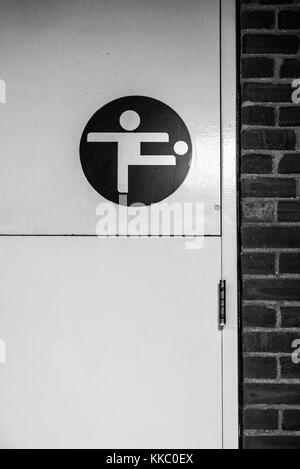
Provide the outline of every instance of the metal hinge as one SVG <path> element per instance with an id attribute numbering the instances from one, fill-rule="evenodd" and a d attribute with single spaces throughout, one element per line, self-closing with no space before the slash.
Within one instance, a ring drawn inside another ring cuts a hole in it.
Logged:
<path id="1" fill-rule="evenodd" d="M 219 325 L 220 329 L 224 329 L 226 325 L 226 282 L 225 280 L 221 280 L 219 284 Z"/>

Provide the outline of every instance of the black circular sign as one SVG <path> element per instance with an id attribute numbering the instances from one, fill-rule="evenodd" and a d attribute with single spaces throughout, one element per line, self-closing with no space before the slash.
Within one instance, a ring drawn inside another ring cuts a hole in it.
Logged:
<path id="1" fill-rule="evenodd" d="M 107 104 L 98 110 L 89 121 L 83 132 L 80 144 L 80 159 L 85 176 L 93 188 L 106 199 L 117 204 L 127 205 L 138 204 L 150 205 L 161 201 L 167 198 L 179 188 L 187 176 L 191 164 L 192 154 L 192 144 L 188 129 L 183 121 L 177 113 L 164 103 L 148 97 L 138 96 L 130 96 L 118 99 Z"/>

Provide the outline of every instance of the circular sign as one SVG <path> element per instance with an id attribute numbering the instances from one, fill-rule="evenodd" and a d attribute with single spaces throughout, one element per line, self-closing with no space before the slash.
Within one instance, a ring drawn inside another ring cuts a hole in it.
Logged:
<path id="1" fill-rule="evenodd" d="M 184 181 L 190 168 L 192 156 L 192 144 L 188 129 L 183 121 L 175 111 L 165 104 L 152 98 L 139 96 L 130 96 L 118 99 L 107 104 L 98 110 L 89 121 L 83 132 L 80 144 L 80 159 L 85 176 L 93 188 L 106 199 L 117 204 L 126 205 L 140 204 L 149 205 L 160 202 L 168 197 L 178 189 Z"/>

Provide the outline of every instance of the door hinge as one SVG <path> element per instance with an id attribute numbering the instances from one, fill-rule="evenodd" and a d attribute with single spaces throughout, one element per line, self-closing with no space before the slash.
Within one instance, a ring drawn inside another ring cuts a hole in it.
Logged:
<path id="1" fill-rule="evenodd" d="M 225 280 L 221 280 L 219 284 L 219 325 L 220 329 L 224 329 L 226 325 L 226 282 Z"/>

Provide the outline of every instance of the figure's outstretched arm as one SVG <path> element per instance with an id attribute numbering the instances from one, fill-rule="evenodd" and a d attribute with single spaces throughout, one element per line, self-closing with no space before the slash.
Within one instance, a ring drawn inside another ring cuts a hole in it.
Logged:
<path id="1" fill-rule="evenodd" d="M 160 143 L 165 142 L 169 142 L 169 134 L 167 133 L 154 133 L 149 132 L 145 133 L 138 133 L 139 140 L 142 142 L 149 143 L 151 142 L 156 143 L 154 142 Z"/>
<path id="2" fill-rule="evenodd" d="M 87 135 L 87 141 L 91 143 L 95 143 L 100 142 L 104 143 L 105 142 L 113 142 L 117 143 L 120 139 L 120 136 L 125 135 L 121 133 L 106 133 L 98 132 L 92 133 L 92 132 Z"/>

